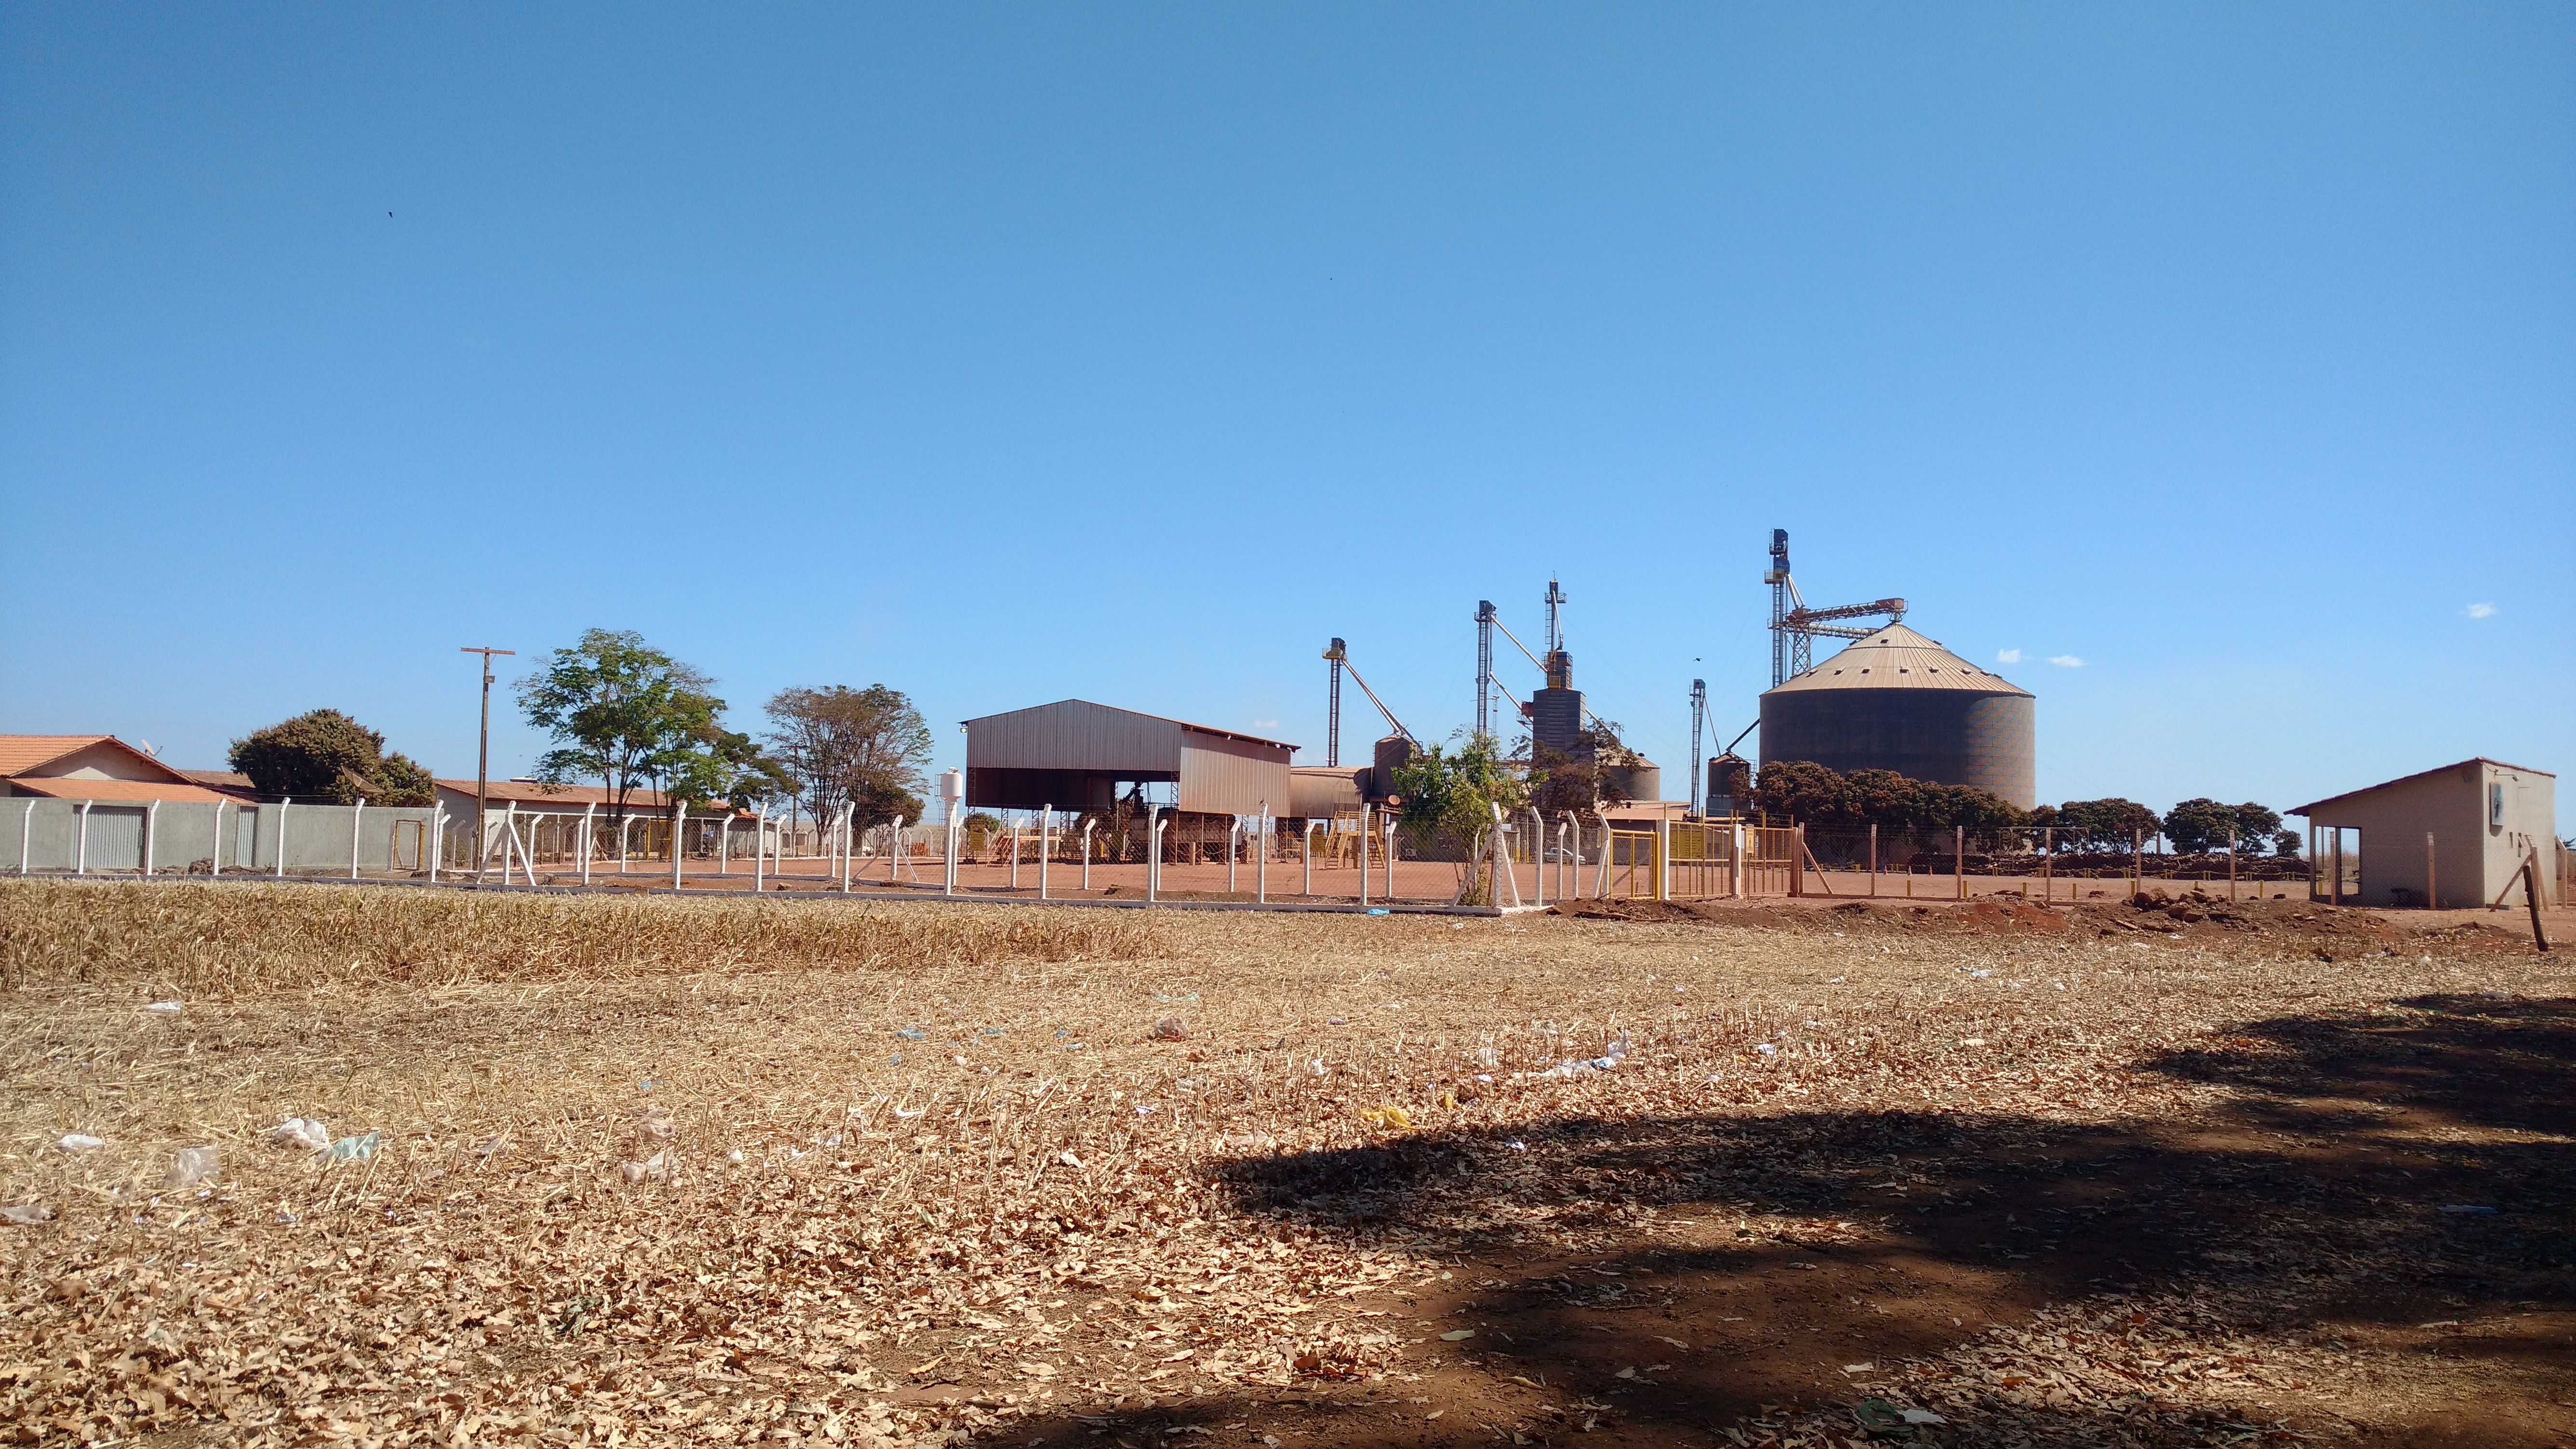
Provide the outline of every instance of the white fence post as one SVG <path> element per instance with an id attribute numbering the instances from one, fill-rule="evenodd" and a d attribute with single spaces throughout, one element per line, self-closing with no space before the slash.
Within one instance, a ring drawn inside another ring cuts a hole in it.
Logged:
<path id="1" fill-rule="evenodd" d="M 1315 831 L 1320 822 L 1309 818 L 1304 823 L 1305 827 L 1301 836 L 1301 844 L 1303 859 L 1303 879 L 1301 894 L 1312 897 L 1312 844 Z"/>
<path id="2" fill-rule="evenodd" d="M 429 838 L 425 846 L 426 864 L 429 882 L 435 885 L 442 860 L 445 812 L 443 804 L 433 798 L 432 813 L 428 823 Z"/>
<path id="3" fill-rule="evenodd" d="M 767 807 L 764 802 L 755 820 L 755 867 L 754 887 L 756 897 L 763 889 L 767 859 L 768 821 Z"/>
<path id="4" fill-rule="evenodd" d="M 160 800 L 147 801 L 146 815 L 142 835 L 142 848 L 140 862 L 141 874 L 148 879 L 153 873 L 153 862 L 156 839 L 157 813 Z"/>
<path id="5" fill-rule="evenodd" d="M 366 802 L 362 796 L 352 808 L 352 827 L 349 878 L 353 880 L 359 879 L 360 845 L 360 836 L 362 813 Z"/>
<path id="6" fill-rule="evenodd" d="M 1355 843 L 1357 848 L 1359 869 L 1359 888 L 1358 903 L 1364 910 L 1369 904 L 1369 885 L 1367 856 L 1371 843 L 1370 807 L 1364 800 L 1361 806 Z"/>
<path id="7" fill-rule="evenodd" d="M 841 861 L 841 891 L 845 894 L 850 892 L 853 869 L 852 860 L 857 842 L 857 828 L 854 804 L 845 804 L 842 808 L 838 831 Z"/>
<path id="8" fill-rule="evenodd" d="M 212 845 L 210 853 L 210 877 L 220 875 L 220 858 L 223 844 L 222 831 L 222 817 L 225 802 L 219 799 L 210 806 L 212 817 Z"/>
<path id="9" fill-rule="evenodd" d="M 1097 818 L 1086 818 L 1083 831 L 1082 889 L 1086 892 L 1090 891 L 1093 847 L 1092 843 L 1094 830 L 1097 824 Z"/>
<path id="10" fill-rule="evenodd" d="M 1266 904 L 1266 866 L 1270 831 L 1266 800 L 1263 800 L 1256 818 L 1256 896 L 1258 902 Z"/>
<path id="11" fill-rule="evenodd" d="M 1042 806 L 1040 821 L 1040 842 L 1041 850 L 1039 863 L 1038 898 L 1042 901 L 1048 898 L 1049 863 L 1052 829 L 1052 807 L 1049 803 Z"/>
<path id="12" fill-rule="evenodd" d="M 89 816 L 93 801 L 85 799 L 81 802 L 77 831 L 76 862 L 75 875 L 86 875 L 86 851 Z"/>
<path id="13" fill-rule="evenodd" d="M 1397 819 L 1390 813 L 1384 823 L 1386 872 L 1385 883 L 1385 898 L 1391 906 L 1395 898 L 1395 874 L 1397 843 Z"/>
<path id="14" fill-rule="evenodd" d="M 279 806 L 277 834 L 275 845 L 275 876 L 280 879 L 284 878 L 286 871 L 286 853 L 288 816 L 292 803 L 291 797 L 283 797 Z"/>
<path id="15" fill-rule="evenodd" d="M 34 799 L 30 798 L 25 804 L 22 814 L 22 825 L 19 875 L 24 876 L 29 874 L 30 867 L 29 852 L 31 848 L 32 828 L 32 815 Z"/>
<path id="16" fill-rule="evenodd" d="M 673 858 L 673 889 L 676 893 L 683 888 L 683 854 L 682 843 L 686 819 L 686 800 L 682 799 L 675 802 L 673 820 L 671 849 Z"/>
<path id="17" fill-rule="evenodd" d="M 1160 842 L 1163 823 L 1160 819 L 1162 806 L 1149 804 L 1148 820 L 1147 902 L 1158 900 L 1161 856 Z"/>
<path id="18" fill-rule="evenodd" d="M 586 802 L 579 850 L 581 879 L 584 886 L 589 886 L 592 878 L 592 858 L 594 851 L 596 801 Z"/>

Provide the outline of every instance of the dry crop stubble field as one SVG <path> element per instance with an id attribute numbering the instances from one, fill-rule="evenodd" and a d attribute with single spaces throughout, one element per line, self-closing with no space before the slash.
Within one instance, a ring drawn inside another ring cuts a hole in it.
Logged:
<path id="1" fill-rule="evenodd" d="M 1702 1444 L 2568 1443 L 2576 1014 L 2562 962 L 2477 926 L 2413 934 L 2402 920 L 2277 903 L 2142 932 L 2126 911 L 1906 907 L 1631 920 L 1375 918 L 498 895 L 338 887 L 0 883 L 0 1201 L 46 1220 L 0 1227 L 0 1421 L 22 1441 L 742 1442 L 1413 1444 L 1610 1440 Z M 270 1139 L 288 1116 L 381 1145 L 344 1161 Z M 211 1182 L 165 1187 L 181 1148 L 219 1150 Z"/>

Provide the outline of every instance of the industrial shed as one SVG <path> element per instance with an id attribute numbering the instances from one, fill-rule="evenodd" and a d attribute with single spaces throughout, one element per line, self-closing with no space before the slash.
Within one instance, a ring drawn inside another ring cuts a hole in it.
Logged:
<path id="1" fill-rule="evenodd" d="M 2554 774 L 2478 757 L 2296 807 L 2288 813 L 2307 818 L 2314 830 L 2349 830 L 2359 834 L 2359 885 L 2342 899 L 2375 906 L 2479 907 L 2497 901 L 2536 849 L 2544 905 L 2558 905 L 2564 871 L 2555 830 Z M 2312 845 L 2314 855 L 2331 854 L 2330 846 Z"/>
<path id="2" fill-rule="evenodd" d="M 1185 813 L 1284 816 L 1292 805 L 1291 759 L 1297 746 L 1232 731 L 1078 700 L 1067 700 L 963 721 L 967 736 L 966 803 L 970 808 L 1106 810 L 1131 786 L 1169 784 L 1172 807 Z"/>

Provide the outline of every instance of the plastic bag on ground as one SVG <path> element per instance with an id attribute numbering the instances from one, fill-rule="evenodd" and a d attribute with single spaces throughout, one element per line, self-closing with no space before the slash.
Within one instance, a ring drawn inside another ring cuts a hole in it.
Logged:
<path id="1" fill-rule="evenodd" d="M 672 1167 L 670 1150 L 666 1148 L 641 1161 L 628 1161 L 621 1165 L 621 1175 L 628 1184 L 658 1183 L 668 1181 L 671 1175 Z"/>
<path id="2" fill-rule="evenodd" d="M 316 1152 L 327 1151 L 332 1147 L 332 1139 L 326 1125 L 319 1119 L 291 1117 L 269 1131 L 270 1139 L 279 1145 Z"/>
<path id="3" fill-rule="evenodd" d="M 1168 1016 L 1157 1022 L 1151 1034 L 1154 1039 L 1175 1041 L 1188 1039 L 1189 1031 L 1182 1019 L 1176 1016 Z"/>
<path id="4" fill-rule="evenodd" d="M 68 1152 L 82 1152 L 100 1148 L 106 1145 L 103 1139 L 90 1135 L 76 1132 L 66 1134 L 59 1140 L 58 1145 L 61 1150 Z"/>
<path id="5" fill-rule="evenodd" d="M 160 1014 L 177 1014 L 183 1010 L 183 1004 L 175 999 L 149 1003 L 140 1009 L 146 1012 Z"/>
<path id="6" fill-rule="evenodd" d="M 360 1136 L 344 1137 L 329 1143 L 331 1161 L 363 1161 L 371 1159 L 382 1145 L 383 1140 L 380 1133 L 370 1132 Z"/>
<path id="7" fill-rule="evenodd" d="M 182 1148 L 177 1155 L 175 1165 L 163 1184 L 165 1190 L 183 1190 L 196 1187 L 217 1177 L 220 1173 L 220 1155 L 216 1146 Z"/>
<path id="8" fill-rule="evenodd" d="M 51 1208 L 42 1204 L 0 1205 L 0 1220 L 17 1225 L 39 1225 L 52 1219 L 54 1215 Z"/>

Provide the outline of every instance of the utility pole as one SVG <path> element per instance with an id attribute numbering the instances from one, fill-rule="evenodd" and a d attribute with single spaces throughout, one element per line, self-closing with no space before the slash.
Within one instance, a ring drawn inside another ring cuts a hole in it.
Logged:
<path id="1" fill-rule="evenodd" d="M 1702 806 L 1703 771 L 1701 767 L 1701 744 L 1707 716 L 1707 694 L 1704 679 L 1693 679 L 1690 699 L 1691 727 L 1691 779 L 1690 810 L 1692 814 L 1700 814 Z"/>
<path id="2" fill-rule="evenodd" d="M 516 656 L 514 650 L 484 647 L 464 646 L 459 651 L 482 655 L 481 698 L 481 715 L 478 750 L 477 797 L 476 825 L 477 829 L 477 863 L 476 876 L 478 883 L 483 879 L 488 855 L 485 821 L 488 791 L 488 748 L 490 691 L 495 678 L 490 664 L 494 655 Z"/>

